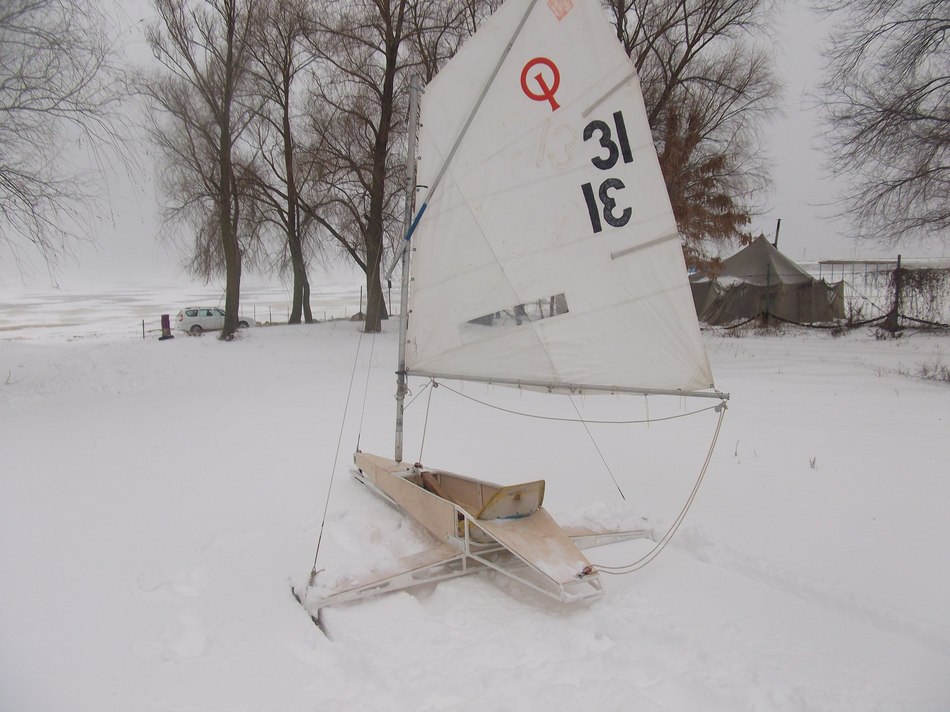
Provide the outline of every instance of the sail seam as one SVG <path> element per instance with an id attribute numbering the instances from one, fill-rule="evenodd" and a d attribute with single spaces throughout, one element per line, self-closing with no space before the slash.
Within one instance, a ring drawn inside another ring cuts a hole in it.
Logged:
<path id="1" fill-rule="evenodd" d="M 609 89 L 609 90 L 582 112 L 582 117 L 586 118 L 608 98 L 617 91 L 625 84 L 633 78 L 637 76 L 637 72 L 635 68 L 631 68 L 631 70 L 621 79 Z"/>
<path id="2" fill-rule="evenodd" d="M 679 233 L 672 233 L 638 245 L 616 251 L 610 253 L 610 258 L 613 260 L 630 254 L 674 239 L 679 239 Z"/>

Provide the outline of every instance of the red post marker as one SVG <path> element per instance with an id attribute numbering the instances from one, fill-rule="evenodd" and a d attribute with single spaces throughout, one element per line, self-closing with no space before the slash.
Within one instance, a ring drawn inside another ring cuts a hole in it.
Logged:
<path id="1" fill-rule="evenodd" d="M 162 335 L 158 340 L 164 340 L 174 338 L 174 337 L 171 333 L 170 323 L 170 319 L 168 314 L 162 314 L 161 317 Z"/>

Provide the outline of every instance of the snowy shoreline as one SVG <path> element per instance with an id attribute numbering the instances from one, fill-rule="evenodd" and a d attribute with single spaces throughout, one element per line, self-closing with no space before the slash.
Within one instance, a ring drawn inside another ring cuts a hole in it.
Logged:
<path id="1" fill-rule="evenodd" d="M 161 335 L 161 314 L 169 314 L 172 321 L 179 310 L 187 306 L 222 306 L 224 290 L 212 286 L 187 288 L 163 286 L 114 285 L 102 288 L 64 289 L 59 290 L 0 287 L 0 340 L 35 340 L 40 339 L 69 340 L 91 338 L 143 338 L 143 327 L 146 337 Z M 285 323 L 289 316 L 292 296 L 286 287 L 245 285 L 241 294 L 241 316 L 258 323 Z M 314 318 L 320 321 L 348 317 L 359 311 L 361 292 L 359 283 L 313 285 L 310 302 Z"/>
<path id="2" fill-rule="evenodd" d="M 356 574 L 427 546 L 427 535 L 355 483 L 347 472 L 357 436 L 363 449 L 389 455 L 392 446 L 394 326 L 376 337 L 360 336 L 358 323 L 340 322 L 249 330 L 231 344 L 207 336 L 162 342 L 109 333 L 99 326 L 97 339 L 23 331 L 16 340 L 0 338 L 0 572 L 0 708 L 14 710 L 365 710 L 574 709 L 580 705 L 600 710 L 945 710 L 950 702 L 950 576 L 947 462 L 950 458 L 950 385 L 916 377 L 922 365 L 950 362 L 950 339 L 923 334 L 881 341 L 865 330 L 839 337 L 789 328 L 781 335 L 705 336 L 718 387 L 733 394 L 719 445 L 698 498 L 672 546 L 635 576 L 606 578 L 606 597 L 586 607 L 557 606 L 490 576 L 470 577 L 324 611 L 332 642 L 323 637 L 289 593 L 309 572 L 342 426 L 342 439 L 318 566 L 331 575 Z M 697 474 L 714 422 L 705 416 L 639 426 L 591 426 L 595 439 L 628 499 L 622 502 L 580 425 L 526 422 L 493 414 L 440 388 L 432 401 L 423 457 L 432 464 L 506 483 L 537 474 L 548 482 L 546 506 L 557 518 L 605 523 L 643 516 L 661 530 L 671 522 Z M 655 418 L 687 408 L 680 400 L 606 397 L 575 399 L 585 418 Z M 573 412 L 566 399 L 469 384 L 466 393 L 515 410 L 558 415 Z M 407 453 L 419 454 L 426 397 L 410 407 Z M 592 551 L 592 561 L 626 562 L 645 544 L 633 542 Z M 354 372 L 349 417 L 341 421 Z"/>

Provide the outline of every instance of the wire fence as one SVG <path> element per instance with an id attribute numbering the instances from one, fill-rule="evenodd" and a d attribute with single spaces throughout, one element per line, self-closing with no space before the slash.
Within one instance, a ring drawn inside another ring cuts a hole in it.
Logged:
<path id="1" fill-rule="evenodd" d="M 882 320 L 888 322 L 885 326 L 892 330 L 905 326 L 950 328 L 950 264 L 941 261 L 903 260 L 899 255 L 896 260 L 882 260 L 851 262 L 838 261 L 821 263 L 819 275 L 831 281 L 837 279 L 845 281 L 845 303 L 847 322 L 856 325 Z"/>

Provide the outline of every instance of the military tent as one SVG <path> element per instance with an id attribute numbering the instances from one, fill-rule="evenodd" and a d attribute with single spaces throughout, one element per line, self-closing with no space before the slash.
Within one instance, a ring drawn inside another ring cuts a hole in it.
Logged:
<path id="1" fill-rule="evenodd" d="M 691 285 L 697 313 L 701 321 L 714 325 L 720 325 L 768 314 L 781 320 L 798 323 L 828 322 L 844 317 L 844 299 L 843 282 L 831 284 L 814 278 L 793 261 L 778 251 L 764 236 L 760 236 L 740 252 L 722 261 L 720 272 L 716 276 L 696 275 L 691 276 Z"/>

